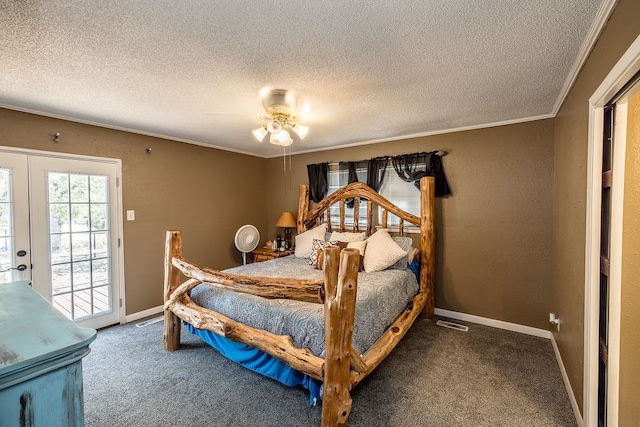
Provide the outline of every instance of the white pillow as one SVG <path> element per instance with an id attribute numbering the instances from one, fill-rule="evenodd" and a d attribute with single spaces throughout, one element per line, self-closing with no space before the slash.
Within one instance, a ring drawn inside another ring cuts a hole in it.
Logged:
<path id="1" fill-rule="evenodd" d="M 324 241 L 324 237 L 326 229 L 326 224 L 322 224 L 310 230 L 308 230 L 300 234 L 295 237 L 295 257 L 302 258 L 310 258 L 312 252 L 312 248 L 313 240 L 315 239 Z"/>
<path id="2" fill-rule="evenodd" d="M 367 243 L 366 239 L 363 241 L 356 241 L 350 242 L 347 244 L 347 248 L 353 248 L 358 249 L 361 256 L 364 256 Z"/>
<path id="3" fill-rule="evenodd" d="M 367 244 L 363 262 L 365 272 L 381 271 L 391 266 L 402 258 L 407 256 L 407 252 L 402 249 L 384 229 L 380 229 L 367 239 Z"/>
<path id="4" fill-rule="evenodd" d="M 351 242 L 356 241 L 364 241 L 366 237 L 365 232 L 332 232 L 329 241 Z"/>

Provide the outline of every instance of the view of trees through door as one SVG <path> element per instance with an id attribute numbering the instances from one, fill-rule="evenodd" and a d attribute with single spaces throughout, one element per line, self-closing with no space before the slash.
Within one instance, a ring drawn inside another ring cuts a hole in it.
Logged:
<path id="1" fill-rule="evenodd" d="M 74 320 L 111 311 L 110 294 L 110 261 L 109 252 L 108 181 L 106 176 L 96 175 L 47 172 L 47 179 L 50 259 L 52 298 L 52 304 L 69 318 Z"/>

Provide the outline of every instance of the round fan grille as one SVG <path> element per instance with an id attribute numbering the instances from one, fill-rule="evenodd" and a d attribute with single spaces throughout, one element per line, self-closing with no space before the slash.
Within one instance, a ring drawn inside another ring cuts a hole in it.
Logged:
<path id="1" fill-rule="evenodd" d="M 260 236 L 258 229 L 252 225 L 245 225 L 240 227 L 236 233 L 234 241 L 237 249 L 244 253 L 253 251 L 259 244 Z"/>

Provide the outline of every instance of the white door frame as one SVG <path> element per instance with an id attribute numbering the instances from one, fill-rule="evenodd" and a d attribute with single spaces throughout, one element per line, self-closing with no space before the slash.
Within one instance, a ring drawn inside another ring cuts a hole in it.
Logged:
<path id="1" fill-rule="evenodd" d="M 583 420 L 585 426 L 597 425 L 598 377 L 599 339 L 598 334 L 599 289 L 600 273 L 600 219 L 602 180 L 602 142 L 604 122 L 604 106 L 640 69 L 640 35 L 635 40 L 613 68 L 589 100 L 589 117 L 588 146 L 585 263 L 584 355 L 583 402 Z M 609 357 L 607 391 L 608 395 L 607 418 L 608 425 L 616 427 L 618 418 L 619 365 L 620 357 L 620 301 L 622 234 L 622 212 L 624 197 L 624 174 L 625 136 L 619 128 L 614 136 L 611 214 L 611 234 L 609 326 Z M 622 105 L 622 109 L 617 113 L 624 113 L 626 105 Z"/>
<path id="2" fill-rule="evenodd" d="M 118 318 L 120 323 L 126 323 L 125 279 L 124 270 L 124 246 L 123 235 L 122 184 L 122 163 L 121 159 L 80 155 L 36 150 L 13 147 L 0 146 L 0 151 L 4 152 L 34 156 L 49 157 L 74 160 L 80 160 L 100 162 L 115 164 L 117 169 L 116 175 L 118 182 L 116 188 L 117 197 L 115 201 L 116 205 L 116 214 L 117 220 L 115 225 L 119 241 L 114 243 L 118 244 L 117 252 L 118 272 L 118 288 L 120 297 L 122 304 L 116 303 L 114 310 L 118 310 Z"/>

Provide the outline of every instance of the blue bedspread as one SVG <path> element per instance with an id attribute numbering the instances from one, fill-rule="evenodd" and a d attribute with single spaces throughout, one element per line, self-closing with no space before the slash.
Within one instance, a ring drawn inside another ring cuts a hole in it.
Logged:
<path id="1" fill-rule="evenodd" d="M 189 332 L 198 336 L 204 341 L 213 347 L 224 356 L 233 361 L 249 369 L 289 386 L 302 386 L 310 391 L 310 405 L 314 406 L 317 401 L 321 399 L 321 392 L 322 382 L 315 379 L 292 368 L 283 362 L 262 351 L 245 344 L 233 341 L 227 338 L 218 335 L 210 331 L 197 329 L 192 325 L 185 322 L 188 327 Z"/>

